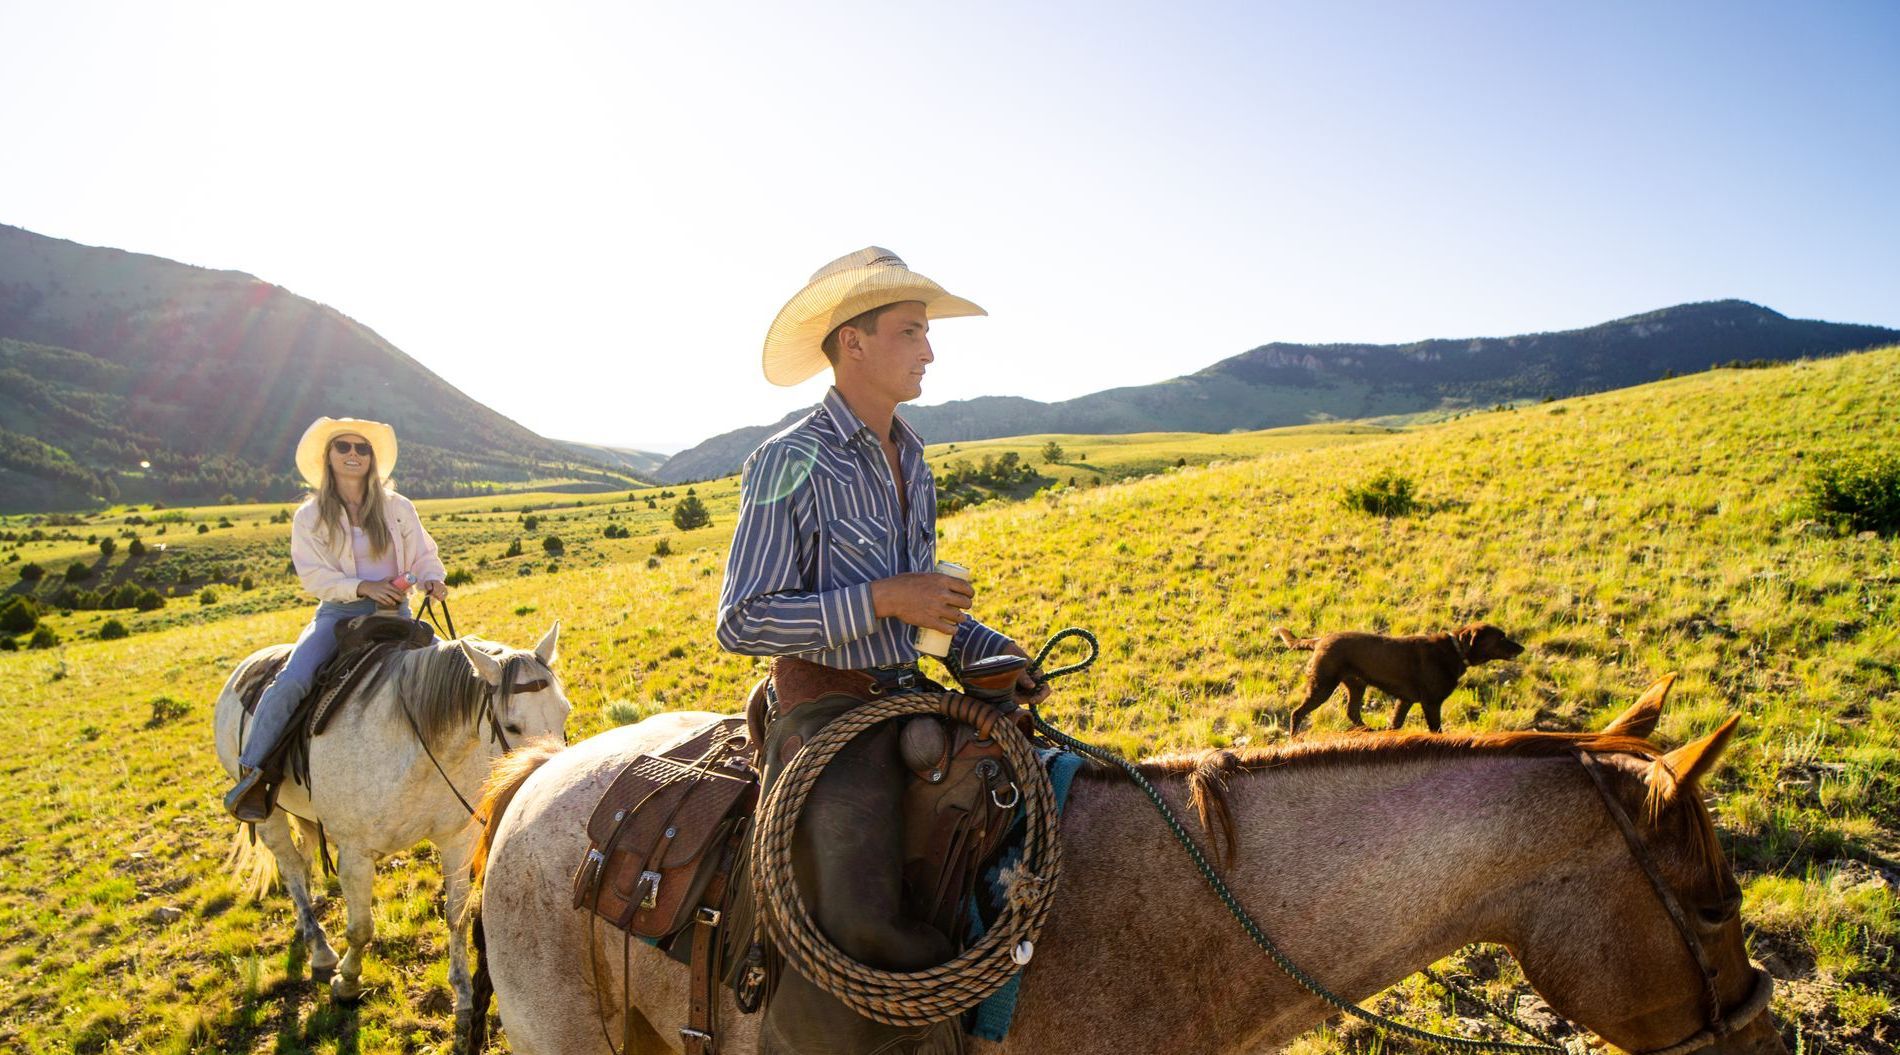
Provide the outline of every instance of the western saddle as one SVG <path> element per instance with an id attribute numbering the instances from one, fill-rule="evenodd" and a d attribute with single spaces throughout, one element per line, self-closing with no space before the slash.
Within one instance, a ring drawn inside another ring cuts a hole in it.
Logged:
<path id="1" fill-rule="evenodd" d="M 797 709 L 819 724 L 864 700 L 911 688 L 933 688 L 918 675 L 911 684 L 780 656 L 750 695 L 745 716 L 719 719 L 627 764 L 611 783 L 588 820 L 589 847 L 574 879 L 573 905 L 590 910 L 623 933 L 623 942 L 644 939 L 692 966 L 688 1025 L 681 1030 L 688 1055 L 717 1055 L 715 1012 L 720 984 L 732 987 L 739 1007 L 748 1014 L 762 1005 L 777 969 L 776 959 L 755 934 L 748 854 L 752 815 L 766 783 L 797 753 L 813 724 L 782 721 Z M 999 850 L 1016 812 L 1010 771 L 999 745 L 968 727 L 927 716 L 908 718 L 900 736 L 902 758 L 914 776 L 904 797 L 906 895 L 913 913 L 955 938 L 968 934 L 970 896 L 983 863 Z M 1028 660 L 1005 655 L 962 670 L 964 692 L 1006 711 L 1014 705 L 1014 684 Z M 623 1051 L 630 1050 L 632 1021 L 623 991 Z M 613 1011 L 602 1007 L 603 1025 Z"/>

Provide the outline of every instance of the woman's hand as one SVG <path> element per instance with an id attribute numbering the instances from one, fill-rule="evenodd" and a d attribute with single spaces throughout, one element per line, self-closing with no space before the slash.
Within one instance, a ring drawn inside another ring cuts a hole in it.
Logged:
<path id="1" fill-rule="evenodd" d="M 406 591 L 397 588 L 388 580 L 365 580 L 359 581 L 356 592 L 359 596 L 375 601 L 379 608 L 396 608 L 403 602 Z"/>
<path id="2" fill-rule="evenodd" d="M 449 591 L 445 583 L 440 581 L 428 581 L 422 585 L 423 590 L 428 597 L 440 602 L 446 602 Z"/>

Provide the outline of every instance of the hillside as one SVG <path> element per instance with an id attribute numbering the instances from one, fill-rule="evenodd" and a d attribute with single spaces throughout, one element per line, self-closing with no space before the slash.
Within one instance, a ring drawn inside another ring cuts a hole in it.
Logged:
<path id="1" fill-rule="evenodd" d="M 623 487 L 628 475 L 541 437 L 463 394 L 362 324 L 328 307 L 246 274 L 200 268 L 146 255 L 85 246 L 0 224 L 0 510 L 90 508 L 105 499 L 191 501 L 288 497 L 297 487 L 289 475 L 290 451 L 304 428 L 320 414 L 367 416 L 393 423 L 402 438 L 401 483 L 410 495 L 469 493 L 490 484 L 567 479 Z"/>
<path id="2" fill-rule="evenodd" d="M 1900 340 L 1900 330 L 1790 318 L 1740 300 L 1674 306 L 1573 331 L 1492 338 L 1429 340 L 1397 345 L 1272 343 L 1229 358 L 1200 371 L 1153 385 L 1118 388 L 1052 404 L 1014 397 L 989 397 L 904 409 L 905 416 L 931 441 L 953 442 L 1034 433 L 1107 434 L 1158 431 L 1214 432 L 1489 406 L 1621 388 L 1734 360 L 1786 361 L 1871 347 Z M 803 414 L 802 410 L 773 425 L 734 430 L 677 454 L 660 468 L 659 478 L 670 483 L 732 474 L 759 442 Z"/>
<path id="3" fill-rule="evenodd" d="M 1059 437 L 1068 464 L 1141 469 L 945 517 L 941 553 L 977 569 L 977 614 L 1034 646 L 1058 626 L 1091 626 L 1105 647 L 1094 669 L 1061 683 L 1045 713 L 1069 732 L 1131 754 L 1277 739 L 1305 654 L 1284 652 L 1268 628 L 1427 631 L 1478 618 L 1501 624 L 1529 647 L 1523 658 L 1471 672 L 1446 706 L 1447 729 L 1596 728 L 1663 672 L 1681 672 L 1657 739 L 1676 746 L 1740 712 L 1742 729 L 1709 790 L 1723 845 L 1739 871 L 1751 952 L 1778 978 L 1774 1010 L 1790 1050 L 1885 1054 L 1900 1034 L 1900 556 L 1900 539 L 1835 532 L 1808 518 L 1799 502 L 1811 465 L 1850 451 L 1900 451 L 1900 348 L 1764 369 L 1707 371 L 1649 385 L 1397 431 L 1335 426 L 1245 436 Z M 216 801 L 224 786 L 206 734 L 212 698 L 235 659 L 298 631 L 309 609 L 282 569 L 281 507 L 186 510 L 156 539 L 146 511 L 123 510 L 35 528 L 61 537 L 23 540 L 24 518 L 1 521 L 0 556 L 54 567 L 99 550 L 86 537 L 129 531 L 174 548 L 134 564 L 122 544 L 97 575 L 138 577 L 172 559 L 257 568 L 256 589 L 221 588 L 209 604 L 187 595 L 154 612 L 51 614 L 60 647 L 0 655 L 0 715 L 30 749 L 8 764 L 11 794 L 0 799 L 0 1046 L 25 1050 L 402 1051 L 445 1047 L 449 1027 L 434 854 L 404 853 L 381 868 L 371 994 L 359 1010 L 337 1012 L 290 947 L 291 919 L 281 894 L 252 906 L 220 866 L 232 832 Z M 452 567 L 474 576 L 454 597 L 457 623 L 493 639 L 528 645 L 559 617 L 573 739 L 665 709 L 737 707 L 760 664 L 715 648 L 711 625 L 737 490 L 730 477 L 702 487 L 714 526 L 682 533 L 667 523 L 664 493 L 439 500 L 421 506 Z M 1421 508 L 1387 520 L 1345 509 L 1343 489 L 1390 470 L 1416 481 Z M 1486 950 L 1439 964 L 1499 1000 L 1538 1006 L 1509 964 Z M 1463 1025 L 1442 991 L 1414 978 L 1377 1001 L 1417 1025 Z M 1365 1032 L 1347 1028 L 1302 1038 L 1299 1055 L 1376 1051 Z M 1038 438 L 930 449 L 933 463 L 1040 446 Z M 126 641 L 97 640 L 108 613 L 131 628 Z M 1321 734 L 1344 727 L 1337 702 L 1315 715 Z M 344 908 L 333 895 L 323 915 L 334 940 Z M 1367 719 L 1380 726 L 1392 713 L 1375 692 Z M 552 533 L 566 540 L 558 561 L 539 542 Z"/>

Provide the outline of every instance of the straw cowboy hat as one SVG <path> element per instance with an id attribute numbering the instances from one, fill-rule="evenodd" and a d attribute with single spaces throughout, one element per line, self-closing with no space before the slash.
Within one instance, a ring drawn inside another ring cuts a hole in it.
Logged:
<path id="1" fill-rule="evenodd" d="M 823 338 L 840 325 L 865 312 L 891 304 L 913 301 L 923 302 L 929 319 L 987 315 L 982 307 L 950 294 L 935 282 L 908 269 L 904 262 L 890 250 L 871 246 L 837 259 L 816 271 L 809 283 L 782 308 L 770 326 L 764 345 L 763 368 L 768 381 L 781 386 L 793 386 L 813 376 L 829 365 L 822 351 Z"/>
<path id="2" fill-rule="evenodd" d="M 375 471 L 381 480 L 389 479 L 397 460 L 398 449 L 395 433 L 391 426 L 381 422 L 352 418 L 332 418 L 325 416 L 318 419 L 305 431 L 296 448 L 295 463 L 300 475 L 314 489 L 322 486 L 324 464 L 331 441 L 338 436 L 349 434 L 361 435 L 372 446 Z"/>

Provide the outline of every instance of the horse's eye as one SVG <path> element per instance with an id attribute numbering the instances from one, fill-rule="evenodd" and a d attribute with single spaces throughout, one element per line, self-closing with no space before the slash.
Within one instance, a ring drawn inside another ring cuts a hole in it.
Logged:
<path id="1" fill-rule="evenodd" d="M 517 724 L 512 724 L 512 723 L 505 726 L 507 732 L 514 735 L 520 735 L 522 732 L 522 728 Z"/>

